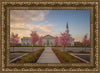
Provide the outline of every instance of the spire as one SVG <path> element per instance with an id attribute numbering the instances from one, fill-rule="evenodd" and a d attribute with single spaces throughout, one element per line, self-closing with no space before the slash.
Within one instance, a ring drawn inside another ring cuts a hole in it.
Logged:
<path id="1" fill-rule="evenodd" d="M 68 22 L 68 18 L 67 21 L 66 28 L 65 32 L 68 33 L 69 33 Z"/>
<path id="2" fill-rule="evenodd" d="M 68 28 L 68 20 L 67 18 L 67 23 L 66 28 Z"/>

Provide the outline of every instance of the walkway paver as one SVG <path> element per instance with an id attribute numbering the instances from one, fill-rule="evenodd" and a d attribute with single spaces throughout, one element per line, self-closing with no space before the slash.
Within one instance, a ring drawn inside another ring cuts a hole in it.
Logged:
<path id="1" fill-rule="evenodd" d="M 45 49 L 38 60 L 37 63 L 60 63 L 59 59 L 57 57 L 53 51 L 52 51 L 51 47 L 45 47 Z"/>

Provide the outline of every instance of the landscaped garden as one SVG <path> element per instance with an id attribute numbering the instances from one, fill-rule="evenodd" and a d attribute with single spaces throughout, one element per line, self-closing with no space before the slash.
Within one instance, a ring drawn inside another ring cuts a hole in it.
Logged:
<path id="1" fill-rule="evenodd" d="M 69 54 L 67 53 L 69 52 L 64 52 L 58 49 L 54 48 L 52 49 L 62 64 L 63 63 L 84 63 L 84 62 L 74 57 Z"/>
<path id="2" fill-rule="evenodd" d="M 72 55 L 71 53 L 84 53 L 84 54 L 88 52 L 89 51 L 91 51 L 87 48 L 89 48 L 89 40 L 87 39 L 87 35 L 85 35 L 83 42 L 83 46 L 71 46 L 70 35 L 68 35 L 64 32 L 65 33 L 61 33 L 61 34 L 58 38 L 58 36 L 55 37 L 53 41 L 54 45 L 52 46 L 47 44 L 46 48 L 44 44 L 43 46 L 43 41 L 41 36 L 37 36 L 39 35 L 34 31 L 32 31 L 31 35 L 30 33 L 31 38 L 30 41 L 30 45 L 22 45 L 17 42 L 19 41 L 18 38 L 19 40 L 18 34 L 14 34 L 16 35 L 12 34 L 12 35 L 10 43 L 11 43 L 10 50 L 10 54 L 12 58 L 13 58 L 12 56 L 15 55 L 15 58 L 10 61 L 12 63 L 85 63 L 85 61 L 74 56 L 77 56 L 77 54 Z M 45 48 L 45 51 L 44 49 L 42 48 Z M 42 52 L 44 53 L 42 54 L 41 54 Z M 81 57 L 83 57 L 82 54 Z M 84 46 L 84 50 L 83 48 Z M 42 49 L 40 49 L 41 47 Z M 80 56 L 79 54 L 78 56 Z M 87 56 L 86 54 L 85 56 Z M 56 48 L 58 49 L 55 49 Z M 44 52 L 43 51 L 44 50 Z"/>
<path id="3" fill-rule="evenodd" d="M 13 63 L 36 63 L 36 62 L 40 56 L 44 49 L 45 48 L 42 48 L 40 49 L 28 54 L 28 55 L 22 57 L 12 62 Z"/>

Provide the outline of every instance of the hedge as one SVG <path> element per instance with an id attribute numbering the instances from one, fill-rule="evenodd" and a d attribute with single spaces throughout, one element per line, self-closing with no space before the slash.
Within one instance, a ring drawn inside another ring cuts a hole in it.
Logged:
<path id="1" fill-rule="evenodd" d="M 23 57 L 22 57 L 13 63 L 17 62 L 15 63 L 35 63 L 41 54 L 44 49 L 43 48 L 38 50 L 37 50 L 31 53 L 30 53 L 27 55 Z"/>
<path id="2" fill-rule="evenodd" d="M 58 58 L 62 63 L 80 63 L 80 61 L 70 55 L 65 53 L 62 51 L 58 49 L 52 48 L 54 49 L 52 49 Z"/>

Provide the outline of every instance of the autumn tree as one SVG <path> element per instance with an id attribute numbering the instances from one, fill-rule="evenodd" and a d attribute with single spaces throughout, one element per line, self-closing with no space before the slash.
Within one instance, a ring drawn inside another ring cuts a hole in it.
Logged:
<path id="1" fill-rule="evenodd" d="M 70 44 L 70 35 L 68 35 L 65 33 L 61 33 L 60 40 L 60 44 L 63 48 L 63 51 L 66 49 L 64 48 Z"/>
<path id="2" fill-rule="evenodd" d="M 18 44 L 19 40 L 18 34 L 16 34 L 12 33 L 11 35 L 10 42 L 13 47 L 13 53 L 14 51 L 14 46 L 16 46 Z"/>
<path id="3" fill-rule="evenodd" d="M 31 42 L 32 46 L 33 47 L 39 39 L 39 37 L 36 31 L 32 31 L 31 35 L 30 33 L 31 38 Z"/>
<path id="4" fill-rule="evenodd" d="M 86 34 L 83 39 L 83 45 L 85 46 L 85 50 L 86 52 L 86 47 L 89 46 L 90 42 L 87 37 L 87 34 Z"/>
<path id="5" fill-rule="evenodd" d="M 54 45 L 57 47 L 59 43 L 59 41 L 58 36 L 56 36 L 54 41 Z"/>
<path id="6" fill-rule="evenodd" d="M 38 45 L 41 46 L 42 46 L 42 37 L 40 37 L 38 41 Z"/>

